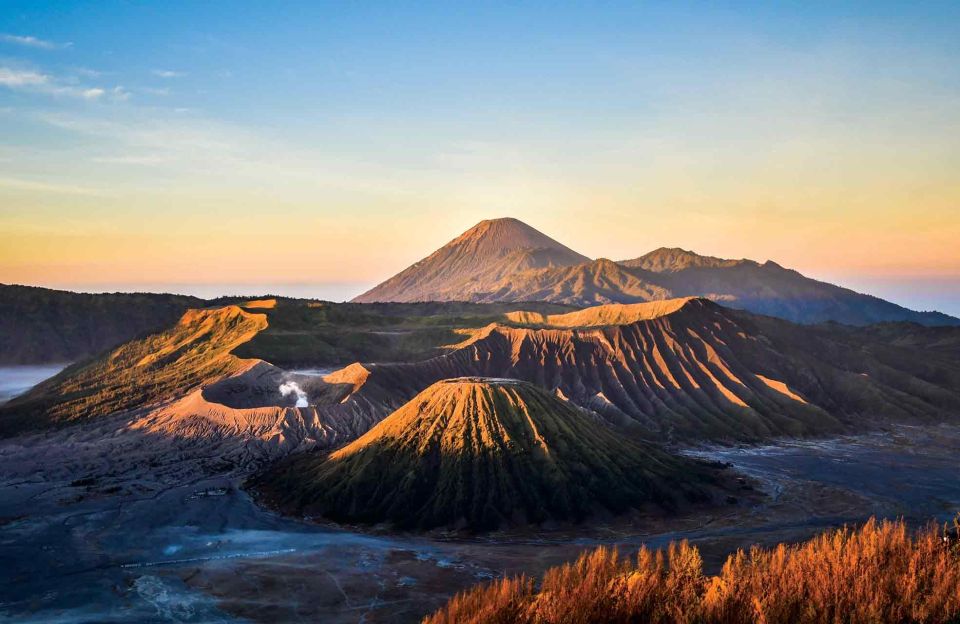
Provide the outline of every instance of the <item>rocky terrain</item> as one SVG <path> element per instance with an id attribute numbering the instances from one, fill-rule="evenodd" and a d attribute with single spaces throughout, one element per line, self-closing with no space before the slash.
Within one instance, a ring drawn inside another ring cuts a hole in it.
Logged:
<path id="1" fill-rule="evenodd" d="M 861 329 L 839 325 L 804 326 L 726 308 L 705 299 L 692 298 L 641 304 L 602 306 L 564 314 L 518 309 L 483 327 L 464 327 L 441 355 L 407 362 L 358 363 L 308 378 L 256 358 L 242 359 L 233 354 L 267 329 L 270 308 L 225 307 L 188 312 L 174 328 L 123 346 L 90 363 L 74 366 L 0 408 L 0 431 L 3 435 L 125 413 L 168 435 L 262 440 L 273 436 L 281 448 L 317 445 L 328 449 L 355 438 L 436 381 L 457 377 L 478 376 L 526 380 L 643 437 L 666 442 L 706 440 L 755 441 L 784 436 L 822 435 L 881 426 L 895 422 L 942 422 L 960 415 L 960 372 L 957 366 L 956 329 L 912 326 Z M 300 406 L 299 394 L 280 391 L 290 381 L 304 393 Z"/>
<path id="2" fill-rule="evenodd" d="M 710 257 L 675 248 L 662 248 L 634 259 L 615 262 L 605 259 L 589 260 L 513 218 L 481 222 L 434 253 L 353 300 L 358 302 L 411 301 L 459 301 L 492 302 L 543 301 L 584 307 L 610 303 L 631 303 L 690 296 L 710 298 L 732 307 L 806 324 L 833 321 L 857 326 L 890 321 L 908 321 L 926 325 L 960 325 L 960 319 L 936 312 L 917 312 L 881 299 L 810 278 L 770 261 L 759 263 L 748 259 L 733 260 Z"/>

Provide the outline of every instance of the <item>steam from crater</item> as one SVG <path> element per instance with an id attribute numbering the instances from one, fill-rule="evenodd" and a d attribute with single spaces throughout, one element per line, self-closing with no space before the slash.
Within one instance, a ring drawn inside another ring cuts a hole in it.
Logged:
<path id="1" fill-rule="evenodd" d="M 302 390 L 297 382 L 291 381 L 287 381 L 280 385 L 278 389 L 282 396 L 286 397 L 292 393 L 295 393 L 297 397 L 296 407 L 309 407 L 308 398 L 306 392 Z"/>

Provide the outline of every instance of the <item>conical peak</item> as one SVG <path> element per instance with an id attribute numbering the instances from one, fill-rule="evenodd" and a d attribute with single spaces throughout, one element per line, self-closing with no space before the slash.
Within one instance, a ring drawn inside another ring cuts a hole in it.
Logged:
<path id="1" fill-rule="evenodd" d="M 481 221 L 449 243 L 445 247 L 459 246 L 469 244 L 479 247 L 506 252 L 530 249 L 554 249 L 569 250 L 565 246 L 516 218 L 506 217 Z"/>

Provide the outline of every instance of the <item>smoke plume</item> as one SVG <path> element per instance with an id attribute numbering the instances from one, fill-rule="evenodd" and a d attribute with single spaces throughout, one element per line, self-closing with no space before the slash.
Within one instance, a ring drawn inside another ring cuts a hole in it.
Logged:
<path id="1" fill-rule="evenodd" d="M 293 393 L 295 393 L 297 397 L 296 407 L 308 407 L 308 396 L 306 392 L 302 390 L 297 382 L 291 381 L 287 381 L 280 385 L 279 388 L 281 395 L 285 397 Z"/>

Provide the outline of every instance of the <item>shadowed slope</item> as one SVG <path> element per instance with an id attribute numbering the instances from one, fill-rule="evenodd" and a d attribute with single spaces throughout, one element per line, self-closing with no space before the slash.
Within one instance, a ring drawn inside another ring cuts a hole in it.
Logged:
<path id="1" fill-rule="evenodd" d="M 590 260 L 516 219 L 504 218 L 482 221 L 429 256 L 353 300 L 358 303 L 368 303 L 382 301 L 436 301 L 469 300 L 464 294 L 472 282 L 488 283 L 494 282 L 514 273 L 531 269 L 580 264 Z"/>
<path id="2" fill-rule="evenodd" d="M 680 297 L 703 297 L 722 302 L 728 306 L 808 324 L 831 320 L 852 325 L 863 325 L 887 321 L 909 321 L 927 325 L 958 325 L 960 319 L 936 312 L 917 312 L 875 297 L 809 278 L 771 262 L 760 264 L 751 260 L 728 260 L 701 256 L 681 250 L 659 250 L 639 259 L 617 263 L 603 259 L 570 267 L 553 267 L 517 272 L 499 280 L 476 280 L 461 287 L 459 298 L 482 302 L 525 301 L 543 301 L 588 307 L 597 304 L 648 302 Z"/>
<path id="3" fill-rule="evenodd" d="M 670 292 L 673 297 L 702 296 L 722 301 L 729 306 L 803 323 L 833 321 L 854 325 L 893 321 L 908 321 L 928 325 L 960 325 L 960 319 L 941 313 L 914 311 L 876 297 L 806 277 L 797 271 L 785 268 L 770 260 L 762 264 L 749 259 L 729 260 L 704 256 L 680 249 L 659 249 L 639 258 L 618 263 L 634 272 L 640 271 L 645 278 Z"/>
<path id="4" fill-rule="evenodd" d="M 314 455 L 295 457 L 263 478 L 259 485 L 269 497 L 284 507 L 323 515 L 337 521 L 375 523 L 388 521 L 405 528 L 430 528 L 440 526 L 465 526 L 475 530 L 492 529 L 503 523 L 579 520 L 600 508 L 619 513 L 651 503 L 671 507 L 688 498 L 700 499 L 706 496 L 707 472 L 702 465 L 629 440 L 596 422 L 575 407 L 530 384 L 512 380 L 463 378 L 436 382 L 359 439 L 325 458 Z"/>
<path id="5" fill-rule="evenodd" d="M 201 307 L 206 303 L 199 298 L 169 294 L 129 293 L 92 294 L 71 292 L 34 287 L 0 284 L 0 365 L 17 364 L 64 363 L 88 357 L 150 331 L 157 331 L 172 324 L 189 308 Z"/>

